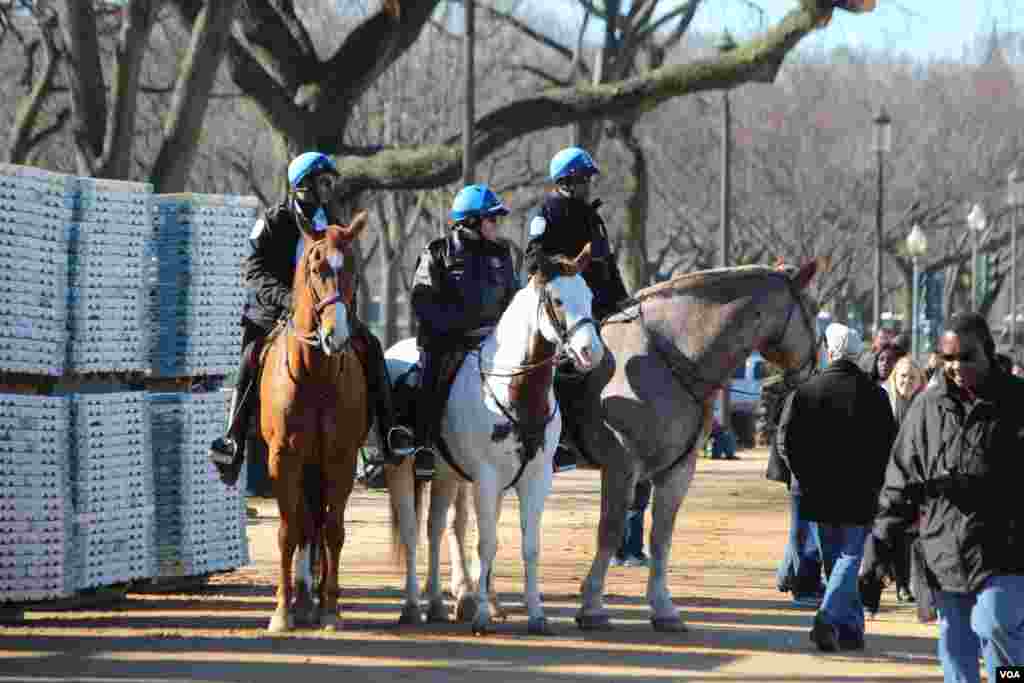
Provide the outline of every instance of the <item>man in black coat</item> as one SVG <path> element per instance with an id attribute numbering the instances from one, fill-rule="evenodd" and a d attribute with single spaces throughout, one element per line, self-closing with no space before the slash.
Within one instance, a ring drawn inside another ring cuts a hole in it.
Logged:
<path id="1" fill-rule="evenodd" d="M 891 575 L 900 538 L 914 521 L 920 519 L 913 555 L 919 560 L 917 598 L 919 605 L 933 603 L 940 621 L 938 652 L 946 681 L 980 682 L 979 653 L 984 657 L 989 681 L 1000 680 L 996 667 L 1024 666 L 1024 509 L 1020 504 L 1024 465 L 1024 381 L 999 369 L 993 339 L 985 318 L 975 312 L 954 315 L 938 346 L 944 365 L 937 382 L 916 398 L 902 424 L 878 501 L 878 512 L 866 545 L 860 584 L 868 610 L 876 611 L 884 578 Z"/>
<path id="2" fill-rule="evenodd" d="M 883 390 L 854 364 L 861 345 L 857 331 L 833 322 L 825 331 L 830 366 L 797 389 L 780 422 L 780 446 L 793 476 L 799 483 L 802 517 L 812 522 L 828 579 L 825 594 L 810 633 L 811 640 L 823 651 L 863 648 L 864 618 L 857 577 L 869 524 L 874 518 L 877 498 L 897 429 L 888 400 Z"/>

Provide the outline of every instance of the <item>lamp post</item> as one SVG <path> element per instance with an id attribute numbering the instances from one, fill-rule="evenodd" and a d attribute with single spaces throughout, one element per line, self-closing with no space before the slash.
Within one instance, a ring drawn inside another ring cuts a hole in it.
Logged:
<path id="1" fill-rule="evenodd" d="M 877 195 L 875 237 L 874 279 L 873 296 L 873 334 L 877 334 L 881 323 L 882 262 L 882 247 L 884 192 L 884 155 L 891 149 L 891 119 L 883 105 L 873 119 L 874 127 L 874 147 L 877 157 Z"/>
<path id="2" fill-rule="evenodd" d="M 1024 176 L 1015 167 L 1008 175 L 1008 202 L 1011 208 L 1011 276 L 1010 297 L 1011 319 L 1010 323 L 1011 337 L 1011 348 L 1016 360 L 1016 345 L 1017 337 L 1016 333 L 1017 311 L 1017 277 L 1016 273 L 1017 257 L 1016 237 L 1017 233 L 1017 209 L 1024 201 Z"/>
<path id="3" fill-rule="evenodd" d="M 719 266 L 724 267 L 730 266 L 731 236 L 730 221 L 731 213 L 731 106 L 728 88 L 722 91 L 723 111 L 722 117 L 721 171 L 720 227 L 719 242 Z M 723 386 L 721 394 L 721 425 L 724 430 L 729 430 L 731 426 L 729 385 L 727 381 Z M 727 30 L 721 36 L 716 46 L 720 54 L 724 55 L 735 49 L 738 45 Z"/>
<path id="4" fill-rule="evenodd" d="M 919 225 L 915 223 L 906 239 L 907 250 L 911 257 L 913 266 L 912 300 L 911 313 L 911 357 L 916 361 L 919 354 L 919 290 L 919 258 L 927 252 L 928 244 L 926 235 Z"/>
<path id="5" fill-rule="evenodd" d="M 980 306 L 980 289 L 978 279 L 980 269 L 978 262 L 979 235 L 987 228 L 987 218 L 985 213 L 980 205 L 974 204 L 967 216 L 967 222 L 972 238 L 972 290 L 971 295 L 972 310 L 976 312 Z"/>

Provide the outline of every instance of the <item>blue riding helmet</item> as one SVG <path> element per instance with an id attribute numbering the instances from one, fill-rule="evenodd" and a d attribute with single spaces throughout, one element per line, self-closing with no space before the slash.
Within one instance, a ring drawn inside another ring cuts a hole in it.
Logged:
<path id="1" fill-rule="evenodd" d="M 464 187 L 455 197 L 450 213 L 451 220 L 457 223 L 469 218 L 478 218 L 509 215 L 509 210 L 503 204 L 498 196 L 484 184 L 475 184 Z"/>
<path id="2" fill-rule="evenodd" d="M 327 155 L 317 152 L 306 152 L 298 156 L 290 162 L 287 170 L 289 185 L 293 190 L 297 189 L 304 179 L 319 172 L 329 172 L 339 175 L 336 165 Z"/>
<path id="3" fill-rule="evenodd" d="M 586 151 L 578 147 L 569 147 L 558 152 L 552 159 L 550 163 L 550 174 L 551 180 L 556 182 L 574 176 L 580 176 L 587 177 L 599 174 L 599 170 L 592 158 Z"/>

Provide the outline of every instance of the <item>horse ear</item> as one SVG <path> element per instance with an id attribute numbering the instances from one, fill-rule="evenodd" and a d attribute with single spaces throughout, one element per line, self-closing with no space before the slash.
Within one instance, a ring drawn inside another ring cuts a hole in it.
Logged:
<path id="1" fill-rule="evenodd" d="M 359 237 L 368 222 L 369 212 L 365 209 L 360 209 L 353 219 L 351 223 L 337 226 L 341 233 L 341 240 L 346 244 Z"/>
<path id="2" fill-rule="evenodd" d="M 804 264 L 795 275 L 793 279 L 797 289 L 801 290 L 806 288 L 817 272 L 819 265 L 817 259 Z"/>
<path id="3" fill-rule="evenodd" d="M 574 263 L 578 273 L 586 272 L 592 263 L 592 243 L 588 242 L 574 260 Z"/>

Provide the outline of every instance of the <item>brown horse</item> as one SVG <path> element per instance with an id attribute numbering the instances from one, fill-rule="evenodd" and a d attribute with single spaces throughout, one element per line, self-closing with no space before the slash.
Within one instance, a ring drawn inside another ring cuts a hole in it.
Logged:
<path id="1" fill-rule="evenodd" d="M 300 605 L 313 605 L 308 595 L 310 580 L 297 582 L 294 592 L 298 595 L 293 609 L 292 562 L 296 547 L 309 545 L 320 558 L 319 618 L 313 608 L 308 620 L 332 630 L 338 623 L 339 559 L 344 540 L 344 511 L 354 484 L 358 448 L 364 443 L 368 430 L 366 376 L 362 362 L 350 343 L 349 313 L 355 291 L 355 261 L 350 245 L 366 225 L 367 213 L 361 210 L 349 226 L 330 226 L 320 234 L 303 225 L 303 254 L 296 267 L 293 286 L 293 304 L 290 318 L 280 325 L 267 344 L 260 384 L 259 430 L 268 447 L 268 469 L 280 514 L 279 541 L 281 574 L 277 595 L 277 607 L 267 629 L 273 632 L 291 630 Z"/>

